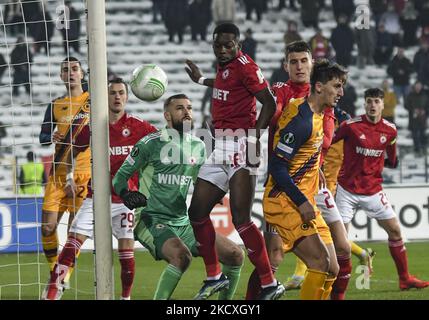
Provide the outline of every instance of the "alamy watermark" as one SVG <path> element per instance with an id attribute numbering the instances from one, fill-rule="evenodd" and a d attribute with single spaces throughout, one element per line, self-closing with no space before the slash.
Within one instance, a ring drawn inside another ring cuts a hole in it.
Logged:
<path id="1" fill-rule="evenodd" d="M 355 25 L 356 29 L 360 30 L 365 29 L 370 29 L 370 13 L 371 15 L 370 9 L 368 4 L 368 0 L 358 0 L 357 2 L 356 0 L 355 19 Z"/>

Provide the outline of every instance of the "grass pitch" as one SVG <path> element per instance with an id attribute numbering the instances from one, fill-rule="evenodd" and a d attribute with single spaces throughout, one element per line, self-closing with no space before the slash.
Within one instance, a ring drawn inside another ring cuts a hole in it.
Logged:
<path id="1" fill-rule="evenodd" d="M 370 247 L 377 252 L 374 261 L 374 273 L 370 280 L 368 288 L 362 280 L 361 273 L 357 273 L 358 259 L 353 257 L 353 271 L 347 295 L 347 300 L 420 300 L 429 299 L 429 288 L 420 290 L 414 289 L 406 291 L 400 291 L 395 267 L 386 242 L 359 243 L 364 247 Z M 0 300 L 14 300 L 19 299 L 38 300 L 48 278 L 48 268 L 43 254 L 0 254 Z M 159 277 L 166 265 L 164 261 L 154 261 L 148 252 L 144 251 L 135 252 L 136 260 L 136 273 L 132 295 L 132 300 L 152 299 Z M 94 276 L 94 255 L 90 252 L 82 252 L 79 258 L 77 267 L 71 279 L 71 288 L 65 292 L 63 299 L 71 300 L 75 299 L 84 300 L 95 299 Z M 179 300 L 192 299 L 201 286 L 205 275 L 204 266 L 201 258 L 195 258 L 173 294 L 172 299 Z M 429 280 L 429 242 L 412 242 L 406 244 L 408 253 L 410 273 L 422 279 Z M 236 300 L 244 299 L 248 279 L 253 269 L 252 265 L 247 258 L 242 270 L 240 282 L 236 294 Z M 284 282 L 294 269 L 296 257 L 292 254 L 287 254 L 285 260 L 279 269 L 277 279 Z M 116 253 L 114 257 L 115 285 L 115 298 L 120 297 L 120 268 Z M 299 290 L 293 290 L 286 293 L 283 300 L 294 300 L 299 298 Z"/>

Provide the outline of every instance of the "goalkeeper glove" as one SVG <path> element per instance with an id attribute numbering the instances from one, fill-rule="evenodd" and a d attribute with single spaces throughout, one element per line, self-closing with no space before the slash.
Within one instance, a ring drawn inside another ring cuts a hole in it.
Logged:
<path id="1" fill-rule="evenodd" d="M 126 189 L 121 192 L 120 196 L 123 201 L 124 205 L 130 209 L 131 210 L 136 209 L 134 208 L 142 207 L 146 206 L 147 202 L 147 198 L 141 193 L 137 191 L 130 191 Z"/>

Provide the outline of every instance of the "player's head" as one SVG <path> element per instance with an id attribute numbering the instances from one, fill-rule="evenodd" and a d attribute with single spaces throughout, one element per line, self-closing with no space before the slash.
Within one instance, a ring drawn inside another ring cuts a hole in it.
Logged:
<path id="1" fill-rule="evenodd" d="M 115 114 L 120 114 L 125 112 L 125 106 L 128 100 L 128 86 L 122 78 L 115 78 L 109 82 L 108 89 L 108 97 L 109 111 Z"/>
<path id="2" fill-rule="evenodd" d="M 310 83 L 310 78 L 311 70 L 313 65 L 313 61 L 311 53 L 311 49 L 306 41 L 298 40 L 300 41 L 295 41 L 287 45 L 285 51 L 285 63 L 284 68 L 289 74 L 290 80 L 294 83 Z"/>
<path id="3" fill-rule="evenodd" d="M 336 63 L 331 63 L 326 59 L 320 59 L 315 62 L 312 70 L 310 84 L 311 82 L 311 93 L 317 95 L 320 102 L 325 106 L 329 106 L 333 107 L 337 104 L 339 100 L 344 94 L 343 88 L 347 78 L 347 69 Z"/>
<path id="4" fill-rule="evenodd" d="M 367 89 L 364 93 L 365 107 L 366 114 L 369 119 L 373 122 L 377 122 L 381 119 L 382 115 L 382 112 L 384 108 L 384 92 L 382 89 L 378 88 L 369 88 L 371 89 Z"/>
<path id="5" fill-rule="evenodd" d="M 66 86 L 72 89 L 77 86 L 82 87 L 81 81 L 85 75 L 80 62 L 77 58 L 73 57 L 66 57 L 61 63 L 60 77 Z"/>
<path id="6" fill-rule="evenodd" d="M 238 28 L 235 24 L 231 23 L 225 23 L 217 26 L 213 33 L 213 50 L 217 60 L 220 65 L 224 65 L 228 63 L 234 59 L 237 55 L 240 49 L 240 41 L 239 43 L 240 36 L 240 32 Z"/>
<path id="7" fill-rule="evenodd" d="M 167 122 L 169 128 L 173 128 L 180 132 L 188 131 L 193 129 L 193 120 L 192 107 L 190 99 L 184 94 L 176 94 L 166 99 L 164 103 L 164 116 Z"/>

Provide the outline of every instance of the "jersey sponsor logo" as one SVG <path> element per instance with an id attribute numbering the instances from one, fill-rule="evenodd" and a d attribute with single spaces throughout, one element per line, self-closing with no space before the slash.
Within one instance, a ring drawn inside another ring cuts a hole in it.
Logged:
<path id="1" fill-rule="evenodd" d="M 192 176 L 179 175 L 171 174 L 164 174 L 160 173 L 159 175 L 158 173 L 158 183 L 163 184 L 174 185 L 187 186 L 192 180 Z"/>
<path id="2" fill-rule="evenodd" d="M 131 151 L 133 148 L 133 146 L 129 145 L 131 146 L 114 146 L 109 148 L 110 150 L 110 155 L 112 156 L 129 155 Z"/>
<path id="3" fill-rule="evenodd" d="M 73 116 L 71 115 L 65 116 L 60 118 L 60 122 L 72 122 L 76 120 L 83 119 L 89 119 L 89 113 L 79 113 Z"/>
<path id="4" fill-rule="evenodd" d="M 384 150 L 380 150 L 364 148 L 359 146 L 356 146 L 356 152 L 357 154 L 361 154 L 365 156 L 372 157 L 379 157 L 383 155 Z"/>
<path id="5" fill-rule="evenodd" d="M 244 64 L 249 64 L 250 62 L 247 58 L 247 57 L 243 55 L 244 56 L 239 57 L 238 60 L 239 60 L 241 64 L 246 65 Z"/>
<path id="6" fill-rule="evenodd" d="M 293 143 L 294 143 L 295 139 L 294 134 L 290 132 L 286 133 L 283 137 L 283 140 L 285 144 L 289 144 L 289 145 Z"/>
<path id="7" fill-rule="evenodd" d="M 226 101 L 227 101 L 227 98 L 230 92 L 230 91 L 214 88 L 213 91 L 212 98 L 217 100 Z"/>
<path id="8" fill-rule="evenodd" d="M 387 137 L 385 135 L 381 135 L 380 139 L 380 143 L 384 144 L 387 140 Z"/>
<path id="9" fill-rule="evenodd" d="M 227 69 L 223 71 L 222 75 L 222 79 L 224 79 L 224 80 L 228 78 L 229 74 L 229 69 Z"/>
<path id="10" fill-rule="evenodd" d="M 124 137 L 128 137 L 130 134 L 131 133 L 129 128 L 124 128 L 122 131 L 123 138 Z"/>

